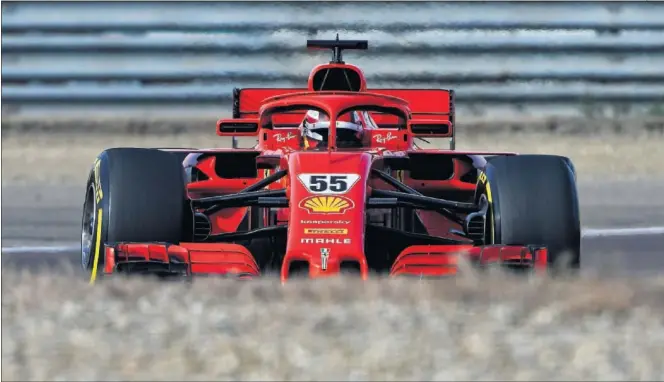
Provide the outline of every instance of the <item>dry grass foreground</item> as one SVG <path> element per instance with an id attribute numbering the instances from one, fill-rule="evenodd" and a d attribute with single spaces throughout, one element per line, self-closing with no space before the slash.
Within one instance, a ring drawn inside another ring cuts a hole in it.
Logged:
<path id="1" fill-rule="evenodd" d="M 434 281 L 376 279 L 366 283 L 353 279 L 338 279 L 281 285 L 270 279 L 247 283 L 209 279 L 196 280 L 189 286 L 177 283 L 116 279 L 92 287 L 72 276 L 23 274 L 5 270 L 2 279 L 2 380 L 421 380 L 663 380 L 664 372 L 664 279 L 630 280 L 591 278 L 573 281 L 538 278 L 514 280 L 500 275 L 479 279 L 470 272 L 462 278 Z"/>
<path id="2" fill-rule="evenodd" d="M 471 274 L 458 279 L 432 282 L 374 280 L 365 284 L 346 279 L 280 286 L 272 279 L 243 284 L 198 279 L 191 287 L 138 280 L 114 280 L 94 288 L 70 275 L 20 274 L 4 268 L 2 275 L 2 380 L 435 380 L 664 380 L 664 279 L 609 280 L 589 278 L 572 282 L 541 279 L 512 281 L 499 277 L 478 280 Z M 228 143 L 210 133 L 205 135 L 133 136 L 10 135 L 2 140 L 2 184 L 42 182 L 82 184 L 98 151 L 115 146 L 154 147 L 158 146 L 227 147 Z M 659 164 L 664 156 L 664 137 L 660 135 L 553 136 L 544 134 L 459 136 L 459 149 L 507 150 L 568 155 L 575 161 L 580 178 L 594 176 L 664 176 L 664 170 Z"/>
<path id="3" fill-rule="evenodd" d="M 208 134 L 155 136 L 157 135 L 82 135 L 70 136 L 63 134 L 12 134 L 2 139 L 2 181 L 14 184 L 39 182 L 54 183 L 81 184 L 85 182 L 92 163 L 97 154 L 105 148 L 120 146 L 149 147 L 229 147 L 229 140 L 217 137 L 212 131 Z M 587 136 L 539 134 L 486 134 L 467 136 L 459 133 L 457 149 L 504 150 L 526 153 L 552 153 L 571 157 L 576 165 L 580 178 L 603 177 L 610 175 L 616 178 L 653 176 L 658 177 L 664 176 L 664 169 L 660 164 L 664 159 L 664 134 L 642 133 L 635 135 L 605 135 Z"/>

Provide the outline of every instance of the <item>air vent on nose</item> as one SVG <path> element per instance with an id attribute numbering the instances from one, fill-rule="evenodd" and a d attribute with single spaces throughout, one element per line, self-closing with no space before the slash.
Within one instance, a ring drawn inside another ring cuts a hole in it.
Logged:
<path id="1" fill-rule="evenodd" d="M 305 278 L 309 277 L 310 269 L 310 264 L 308 261 L 297 260 L 290 262 L 289 266 L 288 275 L 289 279 L 300 278 Z"/>
<path id="2" fill-rule="evenodd" d="M 359 276 L 361 273 L 361 268 L 359 262 L 355 261 L 342 261 L 340 265 L 340 270 L 342 274 L 346 275 Z"/>

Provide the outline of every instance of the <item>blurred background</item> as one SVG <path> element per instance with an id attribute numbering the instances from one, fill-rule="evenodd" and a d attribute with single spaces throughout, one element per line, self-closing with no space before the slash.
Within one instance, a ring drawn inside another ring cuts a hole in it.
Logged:
<path id="1" fill-rule="evenodd" d="M 364 69 L 370 87 L 449 88 L 457 90 L 458 120 L 461 126 L 523 127 L 550 129 L 570 128 L 586 130 L 591 126 L 602 129 L 662 129 L 664 90 L 664 4 L 657 2 L 484 2 L 439 2 L 429 3 L 311 2 L 2 2 L 2 122 L 60 118 L 94 121 L 111 118 L 189 120 L 189 128 L 201 126 L 190 119 L 212 121 L 229 113 L 232 87 L 302 87 L 313 65 L 330 60 L 328 51 L 313 53 L 304 48 L 307 38 L 326 38 L 369 39 L 370 51 L 346 52 L 345 59 Z"/>

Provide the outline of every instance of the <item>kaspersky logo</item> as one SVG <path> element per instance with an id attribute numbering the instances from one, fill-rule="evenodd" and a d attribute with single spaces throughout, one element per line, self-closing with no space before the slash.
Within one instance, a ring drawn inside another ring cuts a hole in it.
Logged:
<path id="1" fill-rule="evenodd" d="M 306 210 L 310 213 L 323 214 L 343 214 L 348 210 L 354 208 L 354 202 L 349 198 L 342 196 L 311 196 L 302 200 L 299 205 L 302 208 Z"/>

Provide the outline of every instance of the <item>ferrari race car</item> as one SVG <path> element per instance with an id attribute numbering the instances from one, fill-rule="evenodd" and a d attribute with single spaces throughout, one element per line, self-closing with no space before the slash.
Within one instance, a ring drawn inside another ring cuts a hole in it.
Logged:
<path id="1" fill-rule="evenodd" d="M 522 271 L 547 271 L 562 263 L 565 270 L 580 267 L 580 224 L 575 170 L 569 158 L 552 155 L 520 155 L 502 152 L 455 151 L 454 91 L 439 89 L 368 89 L 361 69 L 342 60 L 343 49 L 368 49 L 365 40 L 308 40 L 308 48 L 333 49 L 333 61 L 316 66 L 309 75 L 308 88 L 249 88 L 233 90 L 233 119 L 220 119 L 216 125 L 217 135 L 224 137 L 256 137 L 254 148 L 184 149 L 111 148 L 99 153 L 90 172 L 83 211 L 81 261 L 92 282 L 104 275 L 122 273 L 188 277 L 205 274 L 249 279 L 272 273 L 279 274 L 283 282 L 297 275 L 314 278 L 349 272 L 366 279 L 370 274 L 405 275 L 420 277 L 450 276 L 459 273 L 459 260 L 481 269 L 492 264 Z M 446 148 L 422 148 L 422 141 L 445 141 Z"/>

